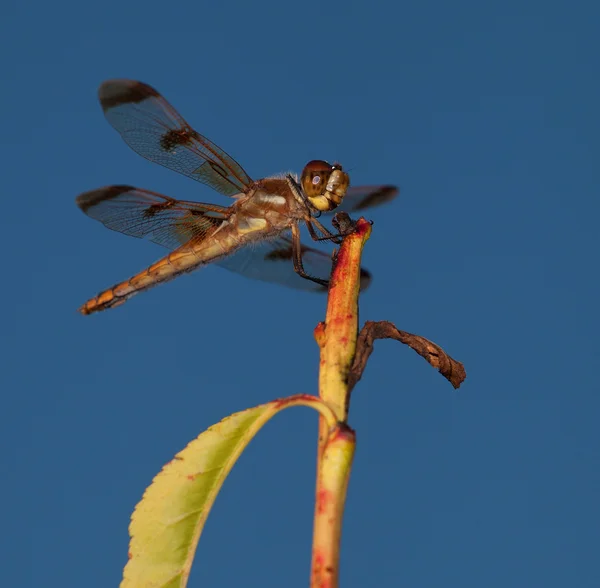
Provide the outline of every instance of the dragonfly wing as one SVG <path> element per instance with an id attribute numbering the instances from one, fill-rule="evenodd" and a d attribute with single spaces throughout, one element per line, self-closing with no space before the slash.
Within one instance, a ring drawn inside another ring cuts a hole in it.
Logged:
<path id="1" fill-rule="evenodd" d="M 378 206 L 393 200 L 399 193 L 398 187 L 391 185 L 374 185 L 372 186 L 366 186 L 350 187 L 345 195 L 339 208 L 347 212 L 360 211 L 364 209 Z M 324 214 L 335 214 L 336 210 Z"/>
<path id="2" fill-rule="evenodd" d="M 272 240 L 251 244 L 216 262 L 217 265 L 250 278 L 278 284 L 296 289 L 317 292 L 326 292 L 327 288 L 301 277 L 294 271 L 292 253 L 292 239 L 286 234 Z M 302 245 L 302 260 L 305 271 L 312 276 L 325 280 L 329 280 L 332 268 L 332 255 L 323 251 Z M 367 271 L 361 268 L 361 290 L 366 288 L 371 280 L 371 274 Z"/>
<path id="3" fill-rule="evenodd" d="M 113 185 L 81 194 L 75 201 L 85 214 L 99 221 L 108 228 L 133 237 L 144 238 L 170 249 L 174 249 L 191 240 L 203 240 L 218 228 L 230 215 L 230 209 L 216 205 L 177 200 L 157 193 L 125 185 Z"/>
<path id="4" fill-rule="evenodd" d="M 192 128 L 166 99 L 150 86 L 141 82 L 123 79 L 105 81 L 99 88 L 99 99 L 105 115 L 110 124 L 117 130 L 128 145 L 141 156 L 205 184 L 225 195 L 232 196 L 243 192 L 253 184 L 252 180 L 238 163 L 224 151 Z"/>

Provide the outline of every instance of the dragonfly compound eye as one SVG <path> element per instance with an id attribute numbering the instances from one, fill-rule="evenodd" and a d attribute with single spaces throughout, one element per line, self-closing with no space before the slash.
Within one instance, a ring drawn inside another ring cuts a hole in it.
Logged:
<path id="1" fill-rule="evenodd" d="M 325 192 L 327 182 L 332 172 L 332 167 L 328 162 L 320 160 L 313 160 L 306 165 L 302 173 L 301 182 L 303 190 L 308 198 L 321 196 Z"/>
<path id="2" fill-rule="evenodd" d="M 342 169 L 341 165 L 338 164 L 332 165 L 325 161 L 321 160 L 314 160 L 305 165 L 301 178 L 301 184 L 305 194 L 313 207 L 320 211 L 327 211 L 332 210 L 338 206 L 343 198 L 349 185 L 349 177 Z"/>

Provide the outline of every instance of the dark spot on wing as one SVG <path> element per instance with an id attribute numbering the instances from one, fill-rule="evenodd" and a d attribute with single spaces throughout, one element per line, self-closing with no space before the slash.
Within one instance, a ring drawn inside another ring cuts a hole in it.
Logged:
<path id="1" fill-rule="evenodd" d="M 212 169 L 224 178 L 227 178 L 229 174 L 224 168 L 217 163 L 212 161 L 208 161 Z"/>
<path id="2" fill-rule="evenodd" d="M 136 190 L 133 186 L 125 185 L 114 185 L 90 191 L 79 195 L 76 200 L 77 204 L 83 212 L 87 213 L 87 210 L 102 202 L 116 198 L 127 192 Z"/>
<path id="3" fill-rule="evenodd" d="M 182 128 L 178 129 L 172 129 L 166 132 L 160 139 L 160 146 L 163 151 L 171 152 L 178 146 L 191 144 L 192 140 L 192 133 L 189 129 Z"/>
<path id="4" fill-rule="evenodd" d="M 360 290 L 362 291 L 368 288 L 372 280 L 372 276 L 370 272 L 362 268 L 361 267 L 360 274 Z"/>
<path id="5" fill-rule="evenodd" d="M 290 247 L 284 248 L 274 249 L 268 252 L 264 257 L 265 260 L 273 261 L 282 260 L 288 260 L 292 259 L 292 248 Z"/>
<path id="6" fill-rule="evenodd" d="M 132 103 L 138 103 L 150 97 L 160 97 L 159 93 L 150 86 L 144 83 L 127 80 L 108 80 L 101 85 L 99 89 L 99 98 L 104 111 L 120 106 Z"/>
<path id="7" fill-rule="evenodd" d="M 356 204 L 353 208 L 353 210 L 360 210 L 368 207 L 372 207 L 380 205 L 394 198 L 398 192 L 398 188 L 396 186 L 389 185 L 383 186 L 378 190 L 370 194 L 361 201 Z"/>
<path id="8" fill-rule="evenodd" d="M 267 253 L 264 257 L 265 260 L 270 260 L 274 261 L 281 260 L 291 260 L 293 255 L 292 245 L 288 247 L 284 247 L 273 249 Z M 301 244 L 301 253 L 303 254 L 310 250 L 309 248 Z"/>
<path id="9" fill-rule="evenodd" d="M 175 204 L 173 201 L 165 201 L 167 202 L 157 203 L 151 205 L 143 211 L 143 218 L 152 218 L 157 214 L 171 207 Z"/>

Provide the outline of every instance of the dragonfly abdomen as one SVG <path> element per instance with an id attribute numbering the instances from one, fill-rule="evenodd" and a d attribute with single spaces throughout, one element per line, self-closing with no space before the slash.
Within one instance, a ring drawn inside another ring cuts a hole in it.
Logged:
<path id="1" fill-rule="evenodd" d="M 136 275 L 105 290 L 86 302 L 79 310 L 82 314 L 87 315 L 118 306 L 136 294 L 175 278 L 184 273 L 190 272 L 223 256 L 234 252 L 241 244 L 232 232 L 224 230 L 217 238 L 196 242 L 192 242 L 182 246 L 156 262 Z"/>

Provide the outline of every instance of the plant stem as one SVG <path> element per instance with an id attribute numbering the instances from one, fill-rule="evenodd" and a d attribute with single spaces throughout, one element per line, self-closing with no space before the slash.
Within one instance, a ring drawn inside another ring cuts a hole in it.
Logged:
<path id="1" fill-rule="evenodd" d="M 360 286 L 360 263 L 362 250 L 371 232 L 371 224 L 361 217 L 355 225 L 355 232 L 345 237 L 338 253 L 330 284 L 325 322 L 319 323 L 314 333 L 321 350 L 320 356 L 319 397 L 330 406 L 339 422 L 338 426 L 332 431 L 323 418 L 319 418 L 319 435 L 317 461 L 317 474 L 311 581 L 311 588 L 336 588 L 338 584 L 340 532 L 347 486 L 355 447 L 355 434 L 346 424 L 349 402 L 348 374 L 354 358 L 358 333 L 358 297 Z"/>
<path id="2" fill-rule="evenodd" d="M 311 588 L 334 588 L 338 586 L 339 568 L 339 550 L 341 534 L 341 528 L 347 488 L 355 449 L 355 432 L 346 425 L 341 422 L 327 439 L 320 460 L 321 465 L 317 479 L 317 491 L 315 511 L 311 582 Z"/>

